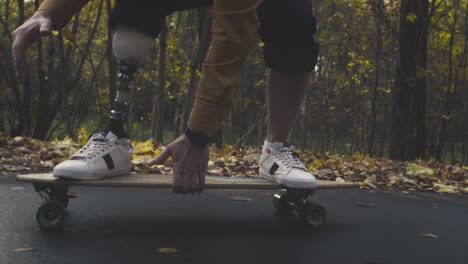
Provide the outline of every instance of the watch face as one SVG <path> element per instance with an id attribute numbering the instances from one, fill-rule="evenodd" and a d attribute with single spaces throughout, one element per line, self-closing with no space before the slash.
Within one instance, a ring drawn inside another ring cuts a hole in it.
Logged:
<path id="1" fill-rule="evenodd" d="M 188 128 L 185 134 L 192 144 L 196 145 L 203 146 L 207 145 L 209 142 L 209 137 L 206 135 L 202 133 L 193 131 Z"/>

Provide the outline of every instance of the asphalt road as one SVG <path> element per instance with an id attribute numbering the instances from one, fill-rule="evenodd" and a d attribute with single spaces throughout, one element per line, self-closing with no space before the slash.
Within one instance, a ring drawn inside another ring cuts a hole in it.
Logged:
<path id="1" fill-rule="evenodd" d="M 318 230 L 305 230 L 287 220 L 272 215 L 271 196 L 274 192 L 259 190 L 208 190 L 204 194 L 191 196 L 174 195 L 168 190 L 147 189 L 73 188 L 79 194 L 78 198 L 71 200 L 63 230 L 56 232 L 44 232 L 38 228 L 34 215 L 41 201 L 30 184 L 17 183 L 13 176 L 0 176 L 0 263 L 17 264 L 48 263 L 72 264 L 79 263 L 139 263 L 214 263 L 218 264 L 233 263 L 354 263 L 375 264 L 406 263 L 433 263 L 468 264 L 468 196 L 451 196 L 435 194 L 388 192 L 353 189 L 345 190 L 322 190 L 315 193 L 316 201 L 328 209 L 328 222 Z M 158 253 L 158 248 L 176 248 L 180 252 L 173 254 Z M 253 200 L 244 202 L 230 200 L 234 196 L 246 196 Z M 436 234 L 438 238 L 423 237 L 425 233 Z"/>

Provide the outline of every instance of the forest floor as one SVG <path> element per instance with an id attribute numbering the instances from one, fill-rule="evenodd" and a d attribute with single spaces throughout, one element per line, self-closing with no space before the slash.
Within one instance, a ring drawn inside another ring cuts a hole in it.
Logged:
<path id="1" fill-rule="evenodd" d="M 316 175 L 318 179 L 342 182 L 359 182 L 362 188 L 392 190 L 398 190 L 404 192 L 418 191 L 457 194 L 468 193 L 468 166 L 453 164 L 442 164 L 432 159 L 409 161 L 398 161 L 380 157 L 371 157 L 357 152 L 350 155 L 333 154 L 327 153 L 323 154 L 299 151 L 302 160 L 312 173 Z M 8 175 L 21 173 L 50 172 L 55 165 L 66 159 L 83 145 L 88 139 L 87 134 L 79 134 L 75 139 L 67 138 L 60 141 L 45 142 L 23 137 L 10 138 L 0 135 L 0 174 Z M 209 174 L 233 176 L 256 177 L 258 170 L 258 162 L 261 152 L 260 148 L 240 149 L 229 145 L 221 149 L 212 146 L 208 170 Z M 134 165 L 134 171 L 142 173 L 172 174 L 170 160 L 164 165 L 148 165 L 149 161 L 159 154 L 163 148 L 150 140 L 144 142 L 133 142 L 134 152 L 132 161 Z"/>

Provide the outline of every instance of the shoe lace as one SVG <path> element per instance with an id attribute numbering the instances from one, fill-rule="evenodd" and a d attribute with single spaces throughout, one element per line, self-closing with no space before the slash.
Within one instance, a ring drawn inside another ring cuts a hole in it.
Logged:
<path id="1" fill-rule="evenodd" d="M 111 140 L 107 138 L 100 134 L 95 134 L 81 149 L 74 154 L 72 155 L 72 159 L 91 159 L 95 158 L 99 155 L 104 153 L 109 150 L 112 146 Z"/>
<path id="2" fill-rule="evenodd" d="M 302 169 L 307 171 L 307 169 L 304 165 L 299 159 L 299 155 L 296 151 L 296 149 L 292 146 L 284 146 L 271 153 L 275 156 L 276 156 L 278 160 L 282 162 L 286 167 L 291 168 L 295 168 Z"/>

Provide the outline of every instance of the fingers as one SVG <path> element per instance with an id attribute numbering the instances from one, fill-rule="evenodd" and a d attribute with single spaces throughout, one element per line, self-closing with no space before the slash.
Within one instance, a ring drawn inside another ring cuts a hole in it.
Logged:
<path id="1" fill-rule="evenodd" d="M 192 194 L 196 192 L 199 192 L 198 180 L 199 168 L 198 164 L 193 164 L 196 166 L 192 166 L 195 168 L 192 171 L 191 175 L 190 173 L 190 191 Z"/>
<path id="2" fill-rule="evenodd" d="M 17 76 L 25 75 L 28 71 L 28 65 L 25 53 L 27 48 L 32 44 L 37 41 L 43 36 L 51 34 L 52 26 L 52 22 L 50 18 L 42 12 L 37 11 L 31 18 L 18 28 L 12 32 L 12 54 L 16 72 Z"/>
<path id="3" fill-rule="evenodd" d="M 197 190 L 197 192 L 201 194 L 204 190 L 205 183 L 206 169 L 205 169 L 206 167 L 204 163 L 202 162 L 200 162 L 196 165 L 198 165 L 195 177 L 197 179 L 196 184 L 195 188 L 194 186 L 193 188 Z"/>
<path id="4" fill-rule="evenodd" d="M 52 22 L 49 20 L 44 20 L 41 24 L 39 32 L 40 32 L 41 36 L 43 36 L 51 34 L 52 28 Z"/>
<path id="5" fill-rule="evenodd" d="M 22 46 L 17 45 L 13 45 L 12 52 L 13 57 L 13 61 L 15 66 L 16 76 L 21 76 L 25 75 L 28 71 L 28 65 L 25 53 L 26 48 Z"/>
<path id="6" fill-rule="evenodd" d="M 168 145 L 153 161 L 151 161 L 152 166 L 154 164 L 163 164 L 171 155 L 172 157 L 173 149 L 172 145 Z M 175 171 L 175 162 L 174 164 L 174 173 Z"/>
<path id="7" fill-rule="evenodd" d="M 193 193 L 193 191 L 191 188 L 191 180 L 193 176 L 194 166 L 193 157 L 192 159 L 188 158 L 185 158 L 184 161 L 183 167 L 182 186 L 181 190 L 182 194 Z"/>
<path id="8" fill-rule="evenodd" d="M 182 170 L 178 163 L 177 162 L 173 162 L 173 184 L 172 189 L 174 193 L 180 193 L 182 189 L 182 179 L 183 177 Z"/>

